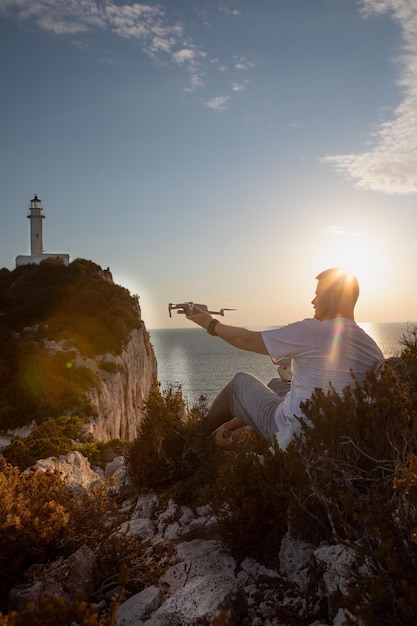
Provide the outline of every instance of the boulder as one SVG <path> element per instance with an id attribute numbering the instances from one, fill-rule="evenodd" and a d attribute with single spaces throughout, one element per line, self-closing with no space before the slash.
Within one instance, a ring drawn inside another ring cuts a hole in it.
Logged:
<path id="1" fill-rule="evenodd" d="M 145 623 L 154 626 L 198 626 L 212 624 L 215 617 L 222 613 L 225 619 L 223 623 L 233 626 L 241 623 L 241 619 L 246 615 L 247 605 L 245 594 L 234 577 L 223 574 L 199 576 L 193 578 L 183 587 L 165 601 Z"/>
<path id="2" fill-rule="evenodd" d="M 35 604 L 43 594 L 58 596 L 69 602 L 73 600 L 78 590 L 82 589 L 87 600 L 94 591 L 94 574 L 97 563 L 94 552 L 88 546 L 83 546 L 67 559 L 61 559 L 45 565 L 35 565 L 28 569 L 25 575 L 26 582 L 15 586 L 9 594 L 9 608 L 15 610 L 22 610 L 30 602 Z"/>
<path id="3" fill-rule="evenodd" d="M 46 459 L 41 459 L 36 462 L 35 467 L 43 471 L 58 471 L 61 475 L 62 479 L 70 486 L 75 488 L 80 487 L 88 490 L 94 486 L 103 483 L 102 477 L 97 472 L 93 471 L 89 463 L 88 459 L 77 451 L 73 451 L 68 454 L 57 457 L 50 457 Z"/>
<path id="4" fill-rule="evenodd" d="M 231 557 L 223 554 L 221 542 L 213 540 L 196 540 L 181 543 L 176 546 L 176 553 L 177 563 L 167 569 L 166 573 L 160 578 L 160 583 L 166 586 L 171 594 L 185 587 L 189 581 L 196 577 L 202 577 L 224 575 L 229 577 L 233 577 L 236 566 L 235 560 Z"/>
<path id="5" fill-rule="evenodd" d="M 309 561 L 315 549 L 309 544 L 303 541 L 293 538 L 288 531 L 282 540 L 279 554 L 280 568 L 280 572 L 291 582 L 297 584 L 301 592 L 306 592 L 309 584 Z"/>
<path id="6" fill-rule="evenodd" d="M 145 622 L 143 621 L 153 613 L 159 606 L 163 597 L 161 589 L 155 586 L 151 586 L 131 597 L 118 608 L 116 616 L 116 626 L 142 626 Z"/>

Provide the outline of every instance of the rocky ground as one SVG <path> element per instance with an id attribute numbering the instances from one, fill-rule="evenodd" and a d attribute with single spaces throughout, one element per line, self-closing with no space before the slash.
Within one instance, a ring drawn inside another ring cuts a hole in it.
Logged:
<path id="1" fill-rule="evenodd" d="M 164 504 L 153 492 L 124 500 L 121 506 L 127 514 L 127 521 L 115 532 L 141 543 L 146 583 L 140 592 L 124 598 L 117 611 L 116 626 L 192 626 L 196 625 L 289 626 L 344 626 L 347 622 L 346 617 L 337 604 L 345 582 L 350 556 L 339 546 L 323 546 L 316 550 L 307 544 L 284 537 L 279 556 L 279 567 L 275 570 L 269 569 L 249 558 L 239 563 L 225 551 L 217 532 L 216 521 L 208 506 L 193 510 L 170 501 Z M 82 588 L 87 599 L 94 598 L 93 572 L 97 562 L 97 555 L 85 545 L 68 559 L 32 568 L 27 574 L 25 583 L 15 587 L 10 594 L 10 607 L 17 610 L 46 592 L 73 600 L 78 588 Z M 115 459 L 107 468 L 105 475 L 100 475 L 93 471 L 84 457 L 75 452 L 65 457 L 37 462 L 42 469 L 58 468 L 69 484 L 88 489 L 98 481 L 113 480 L 113 489 L 123 489 L 125 475 L 122 457 Z M 325 568 L 318 590 L 312 595 L 308 564 L 313 554 Z M 97 609 L 102 614 L 106 613 L 105 599 L 98 600 Z M 322 614 L 329 616 L 328 621 L 321 621 Z"/>

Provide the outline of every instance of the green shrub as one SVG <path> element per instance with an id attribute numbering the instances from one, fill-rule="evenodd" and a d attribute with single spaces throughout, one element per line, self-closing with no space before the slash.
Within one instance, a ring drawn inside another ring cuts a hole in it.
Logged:
<path id="1" fill-rule="evenodd" d="M 341 398 L 334 392 L 317 391 L 304 407 L 305 414 L 312 422 L 312 427 L 305 426 L 303 435 L 291 445 L 283 459 L 291 496 L 288 509 L 289 524 L 292 534 L 315 544 L 325 540 L 346 546 L 358 556 L 350 572 L 354 582 L 345 599 L 345 604 L 353 617 L 353 624 L 360 622 L 367 626 L 377 624 L 412 626 L 417 620 L 417 483 L 416 479 L 417 423 L 417 398 L 408 385 L 400 382 L 395 372 L 386 367 L 378 378 L 371 373 L 363 386 L 353 385 Z"/>
<path id="2" fill-rule="evenodd" d="M 107 442 L 88 442 L 75 446 L 76 451 L 77 450 L 87 458 L 91 466 L 104 469 L 106 465 L 116 457 L 124 454 L 128 444 L 127 442 L 119 439 L 113 439 Z"/>
<path id="3" fill-rule="evenodd" d="M 52 456 L 58 457 L 67 453 L 77 448 L 76 442 L 81 441 L 86 441 L 89 437 L 84 430 L 85 420 L 75 416 L 62 416 L 57 419 L 46 421 L 34 426 L 28 437 L 24 438 L 19 436 L 14 438 L 11 443 L 2 450 L 3 455 L 7 462 L 18 467 L 23 470 L 35 464 L 38 459 L 47 458 Z"/>
<path id="4" fill-rule="evenodd" d="M 211 494 L 214 511 L 219 521 L 219 531 L 225 543 L 237 558 L 252 557 L 272 567 L 278 567 L 278 554 L 281 540 L 287 529 L 287 509 L 289 497 L 288 484 L 283 469 L 282 452 L 277 449 L 273 452 L 265 448 L 262 456 L 253 451 L 254 444 L 259 446 L 259 440 L 255 443 L 250 439 L 235 453 L 227 455 L 218 470 Z M 252 438 L 256 439 L 257 435 L 253 433 Z"/>
<path id="5" fill-rule="evenodd" d="M 129 447 L 126 454 L 127 469 L 132 482 L 138 490 L 159 489 L 170 486 L 179 481 L 188 478 L 196 471 L 202 458 L 206 453 L 209 442 L 203 438 L 197 438 L 194 434 L 194 427 L 204 410 L 204 405 L 197 406 L 189 411 L 183 396 L 181 386 L 171 387 L 161 393 L 160 384 L 156 383 L 151 389 L 146 405 L 146 414 L 140 426 L 137 438 Z"/>
<path id="6" fill-rule="evenodd" d="M 393 478 L 397 467 L 407 466 L 417 444 L 417 397 L 401 382 L 393 371 L 388 368 L 377 378 L 375 374 L 370 374 L 363 385 L 353 384 L 341 397 L 333 391 L 326 393 L 319 389 L 304 406 L 304 413 L 311 422 L 313 427 L 305 426 L 302 437 L 291 444 L 284 458 L 286 470 L 293 494 L 290 513 L 292 531 L 300 536 L 316 537 L 317 541 L 324 539 L 355 541 L 371 530 L 373 509 L 384 511 L 391 498 Z"/>

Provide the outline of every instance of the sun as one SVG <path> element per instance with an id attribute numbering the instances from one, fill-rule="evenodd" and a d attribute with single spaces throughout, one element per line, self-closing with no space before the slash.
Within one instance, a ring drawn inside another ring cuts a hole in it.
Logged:
<path id="1" fill-rule="evenodd" d="M 336 226 L 332 226 L 327 229 L 323 244 L 319 253 L 320 259 L 320 267 L 341 267 L 355 275 L 358 279 L 361 288 L 369 293 L 374 292 L 381 287 L 386 270 L 387 261 L 383 243 L 372 234 L 365 231 L 352 231 Z"/>

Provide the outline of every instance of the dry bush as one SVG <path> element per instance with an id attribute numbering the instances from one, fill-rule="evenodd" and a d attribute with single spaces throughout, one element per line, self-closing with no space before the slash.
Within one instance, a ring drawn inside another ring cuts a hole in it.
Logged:
<path id="1" fill-rule="evenodd" d="M 72 626 L 76 624 L 78 626 L 114 626 L 115 621 L 113 615 L 103 621 L 99 619 L 98 612 L 86 603 L 83 599 L 81 593 L 73 601 L 68 602 L 61 598 L 47 595 L 43 596 L 36 605 L 30 604 L 22 611 L 19 612 L 13 611 L 6 615 L 0 614 L 0 626 Z"/>
<path id="2" fill-rule="evenodd" d="M 24 571 L 33 564 L 47 563 L 63 556 L 68 556 L 84 544 L 95 550 L 106 542 L 118 520 L 116 510 L 103 489 L 97 489 L 90 493 L 72 489 L 65 485 L 57 472 L 44 472 L 36 469 L 21 474 L 18 468 L 7 464 L 4 459 L 0 459 L 0 598 L 5 599 L 9 591 L 21 578 Z"/>

